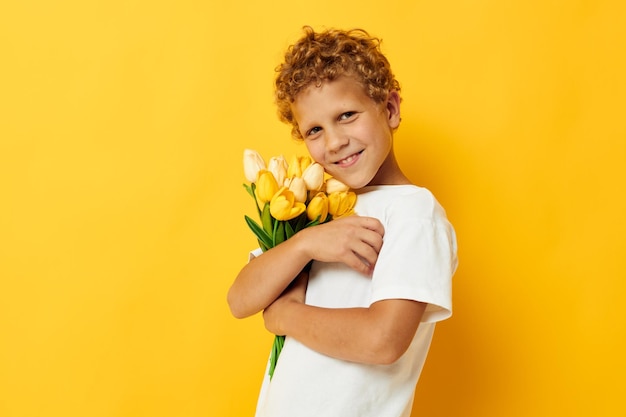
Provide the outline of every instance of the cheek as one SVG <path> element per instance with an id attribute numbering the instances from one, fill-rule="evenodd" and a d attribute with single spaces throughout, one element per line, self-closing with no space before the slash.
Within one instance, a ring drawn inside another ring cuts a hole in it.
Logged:
<path id="1" fill-rule="evenodd" d="M 305 142 L 305 144 L 310 155 L 312 159 L 316 162 L 323 164 L 323 159 L 324 153 L 323 148 L 320 144 L 320 141 L 315 141 L 311 142 Z"/>

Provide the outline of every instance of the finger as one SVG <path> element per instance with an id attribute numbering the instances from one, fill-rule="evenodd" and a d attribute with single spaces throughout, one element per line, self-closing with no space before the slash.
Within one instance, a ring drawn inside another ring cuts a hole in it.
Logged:
<path id="1" fill-rule="evenodd" d="M 344 261 L 344 264 L 350 268 L 364 275 L 370 275 L 373 269 L 356 254 L 352 254 L 354 255 Z"/>
<path id="2" fill-rule="evenodd" d="M 383 237 L 377 233 L 370 230 L 366 230 L 359 236 L 360 240 L 368 245 L 376 251 L 376 253 L 379 253 L 382 247 L 383 243 Z"/>
<path id="3" fill-rule="evenodd" d="M 384 227 L 381 222 L 377 219 L 372 217 L 360 217 L 361 221 L 362 219 L 361 225 L 365 228 L 369 230 L 373 231 L 380 235 L 381 237 L 384 236 Z"/>
<path id="4" fill-rule="evenodd" d="M 377 261 L 378 255 L 378 251 L 371 246 L 366 243 L 362 243 L 354 247 L 353 252 L 359 259 L 361 263 L 364 263 L 369 269 L 373 269 Z"/>

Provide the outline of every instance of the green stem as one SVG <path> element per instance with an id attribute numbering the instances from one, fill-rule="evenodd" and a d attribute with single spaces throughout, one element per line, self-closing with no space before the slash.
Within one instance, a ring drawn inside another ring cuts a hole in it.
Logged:
<path id="1" fill-rule="evenodd" d="M 270 377 L 270 381 L 272 379 L 276 365 L 284 344 L 285 336 L 280 336 L 276 335 L 274 339 L 270 357 L 270 365 L 268 373 Z"/>

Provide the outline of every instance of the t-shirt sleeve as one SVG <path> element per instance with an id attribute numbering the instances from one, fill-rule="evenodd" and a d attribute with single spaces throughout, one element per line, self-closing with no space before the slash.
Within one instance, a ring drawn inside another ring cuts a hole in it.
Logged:
<path id="1" fill-rule="evenodd" d="M 249 262 L 253 259 L 261 255 L 263 252 L 261 248 L 258 248 L 254 250 L 249 252 L 248 258 L 248 262 Z"/>
<path id="2" fill-rule="evenodd" d="M 452 278 L 457 266 L 457 250 L 456 235 L 443 210 L 429 193 L 403 196 L 388 207 L 383 222 L 385 229 L 383 244 L 372 278 L 372 302 L 388 299 L 408 299 L 428 303 L 421 322 L 437 322 L 450 317 L 452 313 Z"/>

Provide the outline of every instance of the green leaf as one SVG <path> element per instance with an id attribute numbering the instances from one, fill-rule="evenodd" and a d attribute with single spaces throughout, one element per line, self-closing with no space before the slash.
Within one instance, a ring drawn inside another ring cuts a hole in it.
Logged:
<path id="1" fill-rule="evenodd" d="M 320 216 L 318 216 L 315 220 L 311 221 L 304 226 L 305 228 L 318 225 L 320 222 L 319 220 Z"/>
<path id="2" fill-rule="evenodd" d="M 276 246 L 283 242 L 285 239 L 285 222 L 283 221 L 276 221 L 274 225 L 273 238 L 273 242 L 274 246 Z"/>
<path id="3" fill-rule="evenodd" d="M 320 217 L 322 216 L 319 216 L 314 220 L 306 224 L 304 227 L 309 227 L 317 225 L 326 223 L 333 219 L 331 214 L 328 214 L 326 218 L 327 219 L 322 220 Z"/>
<path id="4" fill-rule="evenodd" d="M 273 232 L 275 226 L 274 223 L 275 219 L 271 216 L 270 209 L 270 204 L 266 203 L 262 211 L 261 215 L 261 219 L 263 227 L 263 228 L 267 233 L 268 235 Z"/>
<path id="5" fill-rule="evenodd" d="M 254 187 L 255 189 L 255 184 L 253 183 L 250 185 L 244 183 L 243 185 L 247 192 L 254 198 L 255 198 Z"/>
<path id="6" fill-rule="evenodd" d="M 295 233 L 295 232 L 290 222 L 285 222 L 285 235 L 286 239 L 288 239 L 292 237 Z"/>
<path id="7" fill-rule="evenodd" d="M 249 227 L 256 236 L 257 238 L 262 244 L 261 246 L 265 246 L 267 250 L 267 248 L 273 247 L 272 237 L 252 219 L 249 216 L 245 215 L 245 220 Z"/>
<path id="8" fill-rule="evenodd" d="M 307 216 L 306 212 L 304 213 L 302 213 L 297 219 L 297 221 L 294 228 L 294 232 L 297 232 L 301 230 L 306 227 L 306 223 L 308 219 Z"/>
<path id="9" fill-rule="evenodd" d="M 248 192 L 255 202 L 255 206 L 257 210 L 259 217 L 261 217 L 261 210 L 259 207 L 257 199 L 255 193 L 256 188 L 256 184 L 254 183 L 250 183 L 252 184 L 248 185 L 244 183 L 243 185 L 247 192 Z"/>

